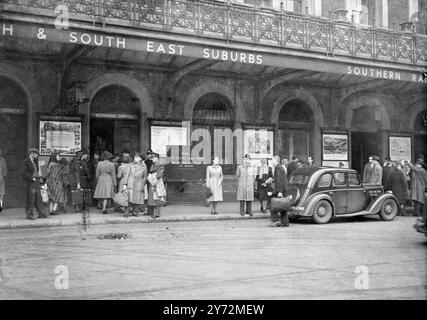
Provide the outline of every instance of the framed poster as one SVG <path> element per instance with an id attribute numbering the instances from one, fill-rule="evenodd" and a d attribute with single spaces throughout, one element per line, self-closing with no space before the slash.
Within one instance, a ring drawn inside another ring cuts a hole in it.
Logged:
<path id="1" fill-rule="evenodd" d="M 81 150 L 81 122 L 60 121 L 40 120 L 39 123 L 39 147 L 40 155 L 50 155 L 55 151 L 63 155 L 74 155 L 77 151 Z"/>
<path id="2" fill-rule="evenodd" d="M 412 152 L 411 147 L 412 142 L 410 137 L 404 137 L 390 136 L 389 139 L 389 151 L 390 157 L 392 161 L 404 160 L 411 161 L 411 156 Z"/>
<path id="3" fill-rule="evenodd" d="M 151 126 L 151 149 L 162 157 L 166 157 L 167 151 L 167 146 L 187 146 L 187 136 L 188 132 L 187 127 L 169 126 Z"/>
<path id="4" fill-rule="evenodd" d="M 273 145 L 274 141 L 274 132 L 270 130 L 262 129 L 248 129 L 244 131 L 244 154 L 248 154 L 254 159 L 268 158 L 272 158 L 274 153 Z"/>
<path id="5" fill-rule="evenodd" d="M 327 134 L 323 133 L 322 136 L 322 147 L 323 161 L 348 161 L 349 155 L 348 157 L 349 149 L 349 140 L 347 134 Z"/>

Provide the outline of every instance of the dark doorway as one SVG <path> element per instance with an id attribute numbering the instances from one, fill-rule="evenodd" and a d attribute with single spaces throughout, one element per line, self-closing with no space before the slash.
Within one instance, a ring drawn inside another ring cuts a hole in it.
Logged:
<path id="1" fill-rule="evenodd" d="M 2 150 L 2 154 L 6 161 L 8 173 L 5 182 L 5 193 L 4 206 L 5 208 L 18 207 L 25 207 L 25 190 L 23 193 L 22 190 L 24 181 L 21 175 L 21 165 L 26 155 L 26 146 L 27 120 L 26 116 L 0 114 L 0 149 Z"/>
<path id="2" fill-rule="evenodd" d="M 106 150 L 111 152 L 115 152 L 114 149 L 114 120 L 102 119 L 91 119 L 90 128 L 91 128 L 90 133 L 90 139 L 91 153 L 97 152 L 100 154 Z"/>
<path id="3" fill-rule="evenodd" d="M 139 143 L 138 145 L 139 137 L 139 130 L 138 121 L 126 121 L 107 119 L 99 119 L 95 118 L 91 120 L 91 153 L 97 152 L 101 153 L 106 150 L 115 153 L 120 153 L 123 149 L 127 149 L 132 153 L 139 151 Z"/>
<path id="4" fill-rule="evenodd" d="M 427 110 L 419 113 L 415 120 L 414 127 L 414 152 L 415 160 L 419 158 L 424 158 L 427 162 Z"/>
<path id="5" fill-rule="evenodd" d="M 367 161 L 370 155 L 379 155 L 379 147 L 381 144 L 380 134 L 376 133 L 352 132 L 351 137 L 351 167 L 362 175 L 364 166 Z"/>
<path id="6" fill-rule="evenodd" d="M 25 188 L 23 189 L 24 181 L 21 174 L 21 166 L 27 152 L 27 107 L 27 95 L 18 84 L 11 80 L 0 76 L 0 146 L 3 156 L 6 160 L 8 173 L 5 182 L 5 191 L 4 208 L 17 207 L 25 207 Z"/>

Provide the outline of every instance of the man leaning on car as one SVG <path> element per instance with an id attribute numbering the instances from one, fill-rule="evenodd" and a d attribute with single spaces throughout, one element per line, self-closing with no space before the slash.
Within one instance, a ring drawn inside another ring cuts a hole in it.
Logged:
<path id="1" fill-rule="evenodd" d="M 273 191 L 271 197 L 278 197 L 280 198 L 285 196 L 288 188 L 288 180 L 287 175 L 284 169 L 280 164 L 280 156 L 273 156 Z M 289 223 L 288 212 L 284 211 L 279 213 L 271 213 L 272 222 L 274 226 L 283 227 L 288 227 Z M 278 217 L 280 213 L 280 218 Z"/>

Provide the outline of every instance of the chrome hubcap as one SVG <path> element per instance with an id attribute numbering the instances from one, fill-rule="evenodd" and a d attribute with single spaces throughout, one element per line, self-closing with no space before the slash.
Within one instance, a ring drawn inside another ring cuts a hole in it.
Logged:
<path id="1" fill-rule="evenodd" d="M 392 213 L 392 206 L 388 204 L 385 206 L 385 212 L 389 214 Z"/>
<path id="2" fill-rule="evenodd" d="M 318 208 L 317 213 L 318 211 L 318 215 L 319 217 L 323 217 L 325 216 L 327 211 L 325 207 L 323 206 L 322 206 Z"/>

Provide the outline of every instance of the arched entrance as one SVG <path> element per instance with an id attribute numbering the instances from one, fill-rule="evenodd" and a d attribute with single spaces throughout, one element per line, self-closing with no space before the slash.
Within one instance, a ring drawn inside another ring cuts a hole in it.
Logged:
<path id="1" fill-rule="evenodd" d="M 414 126 L 414 152 L 415 160 L 421 158 L 427 160 L 427 110 L 423 110 L 425 111 L 420 112 L 415 119 Z"/>
<path id="2" fill-rule="evenodd" d="M 314 127 L 315 129 L 315 124 L 313 112 L 305 102 L 298 99 L 292 99 L 285 103 L 280 110 L 278 118 L 278 134 L 277 143 L 279 155 L 291 158 L 296 155 L 299 159 L 306 160 L 309 155 L 313 155 L 313 140 L 315 136 Z"/>
<path id="3" fill-rule="evenodd" d="M 142 116 L 141 113 L 140 101 L 130 90 L 123 86 L 117 85 L 109 85 L 99 90 L 92 99 L 90 106 L 90 144 L 92 153 L 96 151 L 101 153 L 105 150 L 115 153 L 119 153 L 126 148 L 132 153 L 136 151 L 140 151 L 140 129 L 141 125 L 140 120 Z"/>
<path id="4" fill-rule="evenodd" d="M 352 109 L 351 126 L 351 167 L 362 174 L 364 165 L 367 162 L 370 155 L 377 155 L 383 160 L 388 153 L 387 148 L 387 127 L 386 123 L 385 110 L 379 106 L 375 105 L 366 105 Z"/>
<path id="5" fill-rule="evenodd" d="M 0 77 L 0 148 L 7 163 L 8 173 L 6 180 L 6 192 L 4 204 L 5 208 L 12 207 L 22 207 L 25 202 L 25 192 L 22 192 L 22 188 L 23 180 L 21 176 L 21 163 L 26 155 L 27 143 L 27 127 L 28 107 L 27 96 L 23 89 L 15 82 L 5 77 Z"/>
<path id="6" fill-rule="evenodd" d="M 198 99 L 193 109 L 192 122 L 192 130 L 201 129 L 205 129 L 206 134 L 210 136 L 208 138 L 211 142 L 211 155 L 219 156 L 223 163 L 223 171 L 225 174 L 230 173 L 234 173 L 235 168 L 238 161 L 235 157 L 236 151 L 233 146 L 233 158 L 227 157 L 226 143 L 222 143 L 222 147 L 216 146 L 214 137 L 215 129 L 219 129 L 221 130 L 228 129 L 233 131 L 235 119 L 234 107 L 233 109 L 232 104 L 227 97 L 219 93 L 207 93 Z M 193 146 L 199 142 L 192 142 Z"/>

